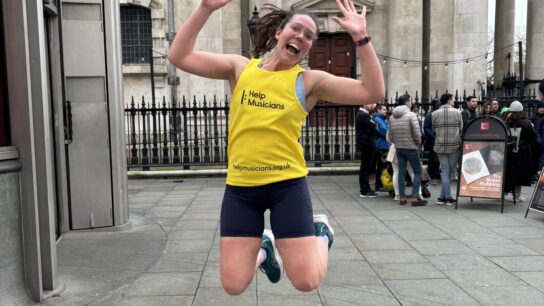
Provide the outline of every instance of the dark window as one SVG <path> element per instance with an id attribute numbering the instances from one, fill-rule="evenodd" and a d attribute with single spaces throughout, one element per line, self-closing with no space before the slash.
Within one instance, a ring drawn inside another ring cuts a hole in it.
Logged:
<path id="1" fill-rule="evenodd" d="M 6 77 L 6 73 L 4 41 L 4 34 L 2 13 L 1 2 L 0 4 L 0 146 L 10 145 L 10 126 L 8 105 L 7 94 Z"/>
<path id="2" fill-rule="evenodd" d="M 150 54 L 152 46 L 151 25 L 151 17 L 150 10 L 146 8 L 138 6 L 121 6 L 121 26 L 122 46 L 123 64 L 146 63 L 150 63 Z"/>

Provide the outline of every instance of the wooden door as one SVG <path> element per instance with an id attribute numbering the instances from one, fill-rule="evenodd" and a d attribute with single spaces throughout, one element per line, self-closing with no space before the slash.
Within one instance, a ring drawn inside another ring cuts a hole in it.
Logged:
<path id="1" fill-rule="evenodd" d="M 355 50 L 352 38 L 347 34 L 343 33 L 341 34 L 325 35 L 320 35 L 319 39 L 314 44 L 310 52 L 309 59 L 309 65 L 312 70 L 320 70 L 328 72 L 334 75 L 346 77 L 355 78 Z M 328 113 L 320 112 L 316 115 L 316 111 L 314 109 L 310 114 L 310 125 L 315 127 L 319 121 L 319 126 L 324 126 L 326 121 L 330 124 L 334 124 L 337 120 L 341 122 L 346 122 L 345 114 L 341 112 L 337 114 L 334 110 Z M 316 104 L 321 105 L 328 104 L 328 101 L 320 101 Z"/>

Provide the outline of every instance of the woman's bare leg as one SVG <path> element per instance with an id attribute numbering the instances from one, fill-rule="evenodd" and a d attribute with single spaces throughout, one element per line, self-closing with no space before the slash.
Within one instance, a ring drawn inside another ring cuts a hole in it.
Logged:
<path id="1" fill-rule="evenodd" d="M 261 238 L 245 237 L 220 237 L 220 276 L 223 287 L 226 292 L 231 295 L 238 295 L 244 292 L 253 279 L 258 259 L 258 255 L 261 244 Z"/>
<path id="2" fill-rule="evenodd" d="M 292 238 L 276 239 L 276 245 L 283 260 L 284 268 L 288 278 L 296 289 L 305 292 L 316 289 L 321 283 L 327 271 L 328 257 L 328 246 L 326 240 L 315 236 Z"/>

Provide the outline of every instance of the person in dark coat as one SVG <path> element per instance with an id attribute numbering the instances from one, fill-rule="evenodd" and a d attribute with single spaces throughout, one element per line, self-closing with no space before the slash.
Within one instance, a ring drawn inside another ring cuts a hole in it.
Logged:
<path id="1" fill-rule="evenodd" d="M 537 134 L 531 122 L 528 118 L 527 113 L 523 111 L 523 105 L 518 101 L 513 101 L 509 107 L 509 112 L 505 119 L 506 124 L 510 128 L 513 140 L 509 142 L 507 152 L 507 164 L 505 178 L 505 192 L 509 192 L 513 191 L 517 201 L 521 202 L 527 200 L 520 196 L 522 186 L 531 186 L 533 173 L 527 169 L 532 169 L 533 161 L 532 146 L 536 145 L 537 141 Z"/>
<path id="2" fill-rule="evenodd" d="M 432 112 L 440 108 L 441 104 L 440 100 L 437 98 L 432 101 L 432 110 L 426 116 L 423 125 L 424 136 L 423 147 L 424 152 L 428 159 L 428 165 L 427 170 L 429 175 L 431 179 L 440 179 L 440 166 L 437 154 L 434 150 L 435 139 L 435 135 L 432 129 Z"/>
<path id="3" fill-rule="evenodd" d="M 465 126 L 472 120 L 480 116 L 480 113 L 477 108 L 478 104 L 476 97 L 472 96 L 468 96 L 466 99 L 466 103 L 467 107 L 466 109 L 462 111 L 463 125 L 464 126 Z"/>
<path id="4" fill-rule="evenodd" d="M 536 171 L 540 171 L 544 166 L 544 101 L 539 101 L 536 106 L 536 110 L 531 120 L 536 131 L 538 136 L 538 145 L 534 152 L 535 153 L 534 164 Z"/>
<path id="5" fill-rule="evenodd" d="M 372 116 L 371 112 L 375 106 L 375 104 L 369 104 L 361 107 L 357 113 L 355 122 L 356 132 L 356 144 L 357 150 L 361 152 L 361 159 L 359 175 L 360 197 L 377 197 L 377 193 L 371 189 L 369 182 L 369 176 L 372 168 L 376 147 L 375 141 L 378 134 L 377 125 Z"/>

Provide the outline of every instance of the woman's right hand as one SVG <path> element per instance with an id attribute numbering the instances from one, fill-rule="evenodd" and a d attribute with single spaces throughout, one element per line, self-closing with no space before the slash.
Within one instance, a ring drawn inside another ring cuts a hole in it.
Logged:
<path id="1" fill-rule="evenodd" d="M 210 11 L 210 13 L 215 11 L 221 8 L 233 0 L 202 0 L 201 2 L 201 6 L 206 9 Z"/>

